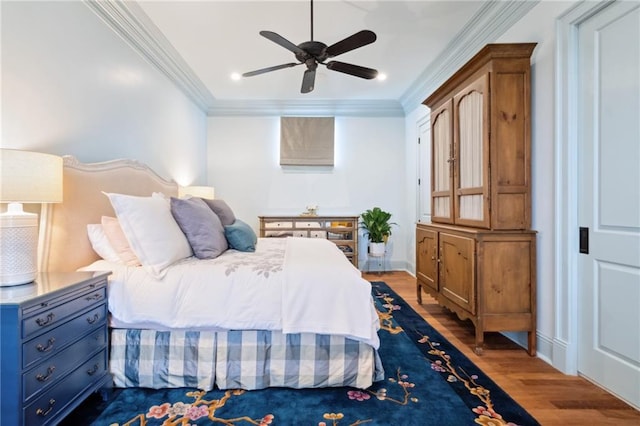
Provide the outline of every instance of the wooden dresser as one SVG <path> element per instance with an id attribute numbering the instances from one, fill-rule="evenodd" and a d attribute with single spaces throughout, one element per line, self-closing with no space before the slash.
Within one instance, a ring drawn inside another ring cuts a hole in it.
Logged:
<path id="1" fill-rule="evenodd" d="M 358 268 L 358 226 L 359 216 L 284 216 L 259 216 L 260 224 L 260 237 L 280 237 L 293 236 L 311 238 L 324 238 L 329 240 L 336 244 L 350 261 Z"/>
<path id="2" fill-rule="evenodd" d="M 107 285 L 108 273 L 74 272 L 70 273 L 41 273 L 35 283 L 11 287 L 0 288 L 1 350 L 1 401 L 0 422 L 3 426 L 22 425 L 34 426 L 57 423 L 94 391 L 110 388 L 112 380 L 108 372 Z"/>
<path id="3" fill-rule="evenodd" d="M 418 223 L 416 231 L 416 259 L 417 293 L 420 303 L 423 290 L 463 319 L 470 319 L 476 327 L 476 352 L 481 353 L 485 331 L 526 331 L 528 335 L 528 353 L 534 355 L 536 351 L 536 278 L 536 232 L 531 230 L 530 58 L 536 43 L 488 44 L 423 102 L 431 109 L 431 140 L 432 146 L 431 191 L 432 223 Z"/>

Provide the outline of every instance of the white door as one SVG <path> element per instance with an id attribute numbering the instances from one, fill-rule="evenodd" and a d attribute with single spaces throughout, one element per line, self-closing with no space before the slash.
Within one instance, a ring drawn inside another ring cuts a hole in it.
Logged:
<path id="1" fill-rule="evenodd" d="M 580 25 L 578 33 L 579 57 L 577 74 L 579 79 L 578 100 L 578 157 L 579 179 L 578 222 L 580 227 L 588 228 L 588 253 L 578 255 L 579 317 L 578 371 L 582 375 L 640 409 L 640 2 L 615 2 Z"/>
<path id="2" fill-rule="evenodd" d="M 417 123 L 418 129 L 418 171 L 417 218 L 419 222 L 428 223 L 431 221 L 431 188 L 430 177 L 431 169 L 430 170 L 431 159 L 430 119 L 428 115 Z"/>

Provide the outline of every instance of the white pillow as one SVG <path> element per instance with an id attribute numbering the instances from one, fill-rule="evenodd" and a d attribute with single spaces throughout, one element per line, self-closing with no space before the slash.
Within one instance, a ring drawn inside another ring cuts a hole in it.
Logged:
<path id="1" fill-rule="evenodd" d="M 158 197 L 142 197 L 111 193 L 105 193 L 109 198 L 124 233 L 132 249 L 144 267 L 153 275 L 158 278 L 162 278 L 168 266 L 179 260 L 192 256 L 192 251 L 187 239 L 176 222 L 171 213 L 169 200 Z"/>
<path id="2" fill-rule="evenodd" d="M 101 224 L 88 224 L 87 227 L 88 236 L 94 251 L 103 259 L 109 262 L 118 263 L 123 263 L 115 250 L 110 243 Z"/>

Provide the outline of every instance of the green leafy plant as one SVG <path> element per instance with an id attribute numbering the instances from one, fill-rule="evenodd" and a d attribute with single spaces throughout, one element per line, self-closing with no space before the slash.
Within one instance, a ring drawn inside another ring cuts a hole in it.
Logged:
<path id="1" fill-rule="evenodd" d="M 392 233 L 391 228 L 392 225 L 398 225 L 395 223 L 390 221 L 391 213 L 384 211 L 378 207 L 374 207 L 373 209 L 369 209 L 360 215 L 361 221 L 360 228 L 364 230 L 364 236 L 367 236 L 372 243 L 380 243 L 385 242 Z"/>

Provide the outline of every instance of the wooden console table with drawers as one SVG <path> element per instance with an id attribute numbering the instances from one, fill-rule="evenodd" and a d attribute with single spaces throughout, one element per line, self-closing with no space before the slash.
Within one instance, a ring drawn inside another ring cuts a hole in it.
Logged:
<path id="1" fill-rule="evenodd" d="M 295 216 L 259 216 L 260 226 L 259 233 L 260 237 L 284 237 L 291 236 L 311 238 L 324 238 L 336 244 L 350 261 L 357 267 L 358 265 L 358 224 L 359 216 L 310 216 L 299 215 Z"/>

